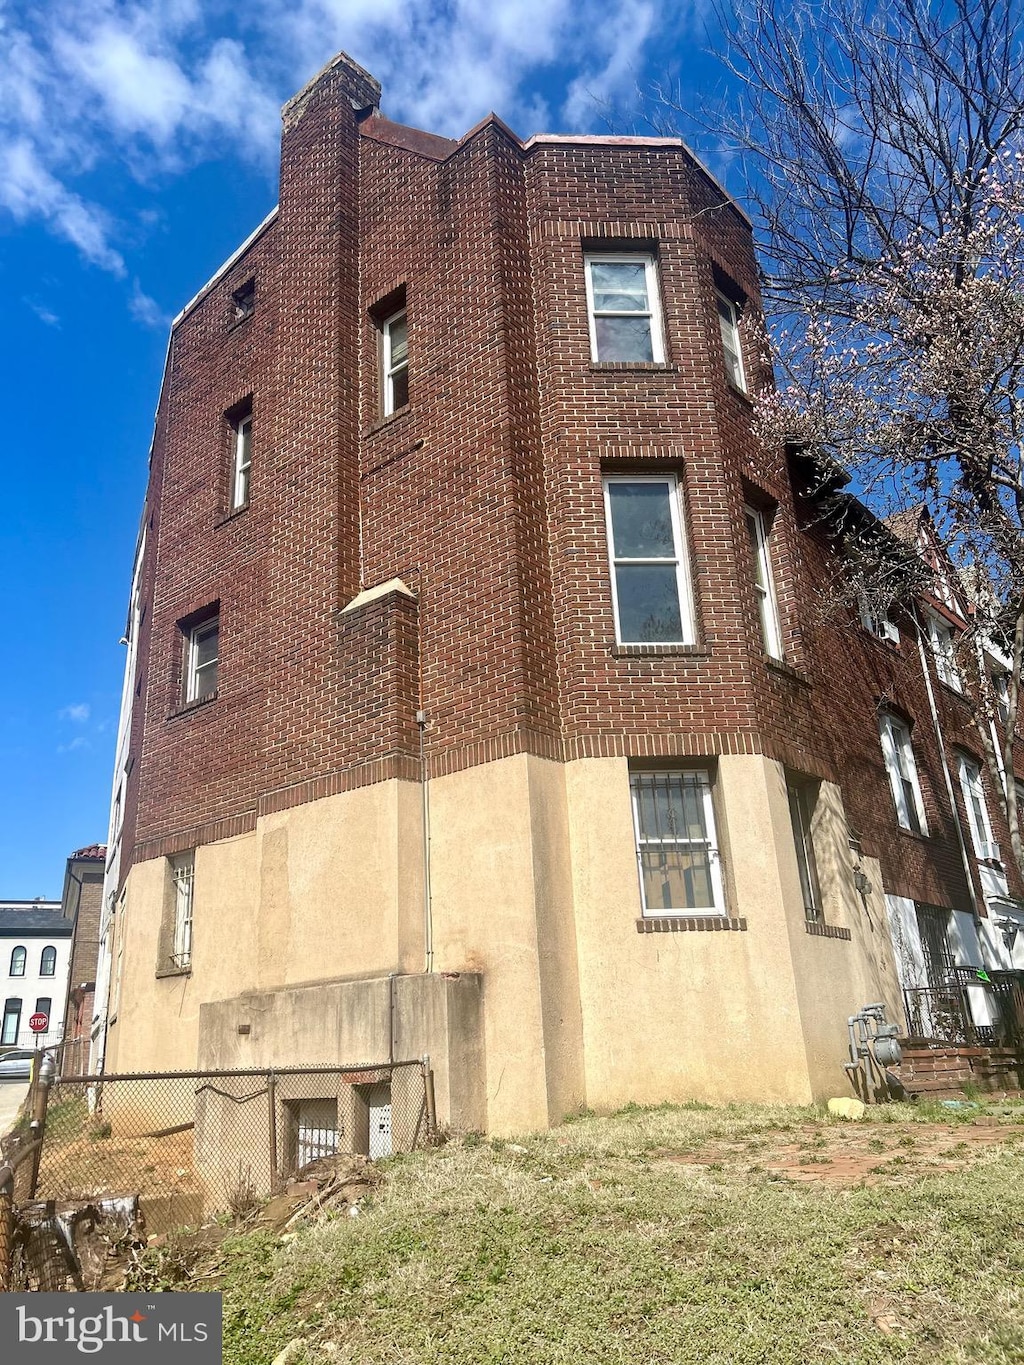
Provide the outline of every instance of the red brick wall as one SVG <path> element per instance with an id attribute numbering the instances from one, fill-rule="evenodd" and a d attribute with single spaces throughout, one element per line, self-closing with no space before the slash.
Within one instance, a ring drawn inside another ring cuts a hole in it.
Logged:
<path id="1" fill-rule="evenodd" d="M 942 904 L 964 903 L 963 879 L 915 654 L 887 649 L 852 624 L 819 621 L 816 590 L 828 575 L 827 549 L 815 534 L 800 531 L 786 469 L 763 456 L 752 434 L 750 403 L 727 383 L 713 290 L 716 270 L 756 301 L 756 275 L 748 225 L 680 146 L 542 142 L 525 147 L 494 119 L 456 145 L 355 114 L 375 94 L 366 77 L 341 63 L 286 113 L 280 214 L 176 328 L 154 445 L 141 650 L 145 681 L 136 720 L 125 842 L 147 857 L 252 826 L 258 812 L 418 768 L 417 708 L 428 713 L 427 754 L 434 774 L 525 748 L 556 758 L 764 752 L 842 784 L 851 821 L 867 852 L 881 857 L 887 888 Z M 615 645 L 601 482 L 602 471 L 675 471 L 684 491 L 699 629 L 695 648 L 661 652 Z M 657 251 L 668 351 L 663 366 L 593 366 L 590 357 L 582 252 L 598 243 Z M 912 715 L 933 840 L 898 831 L 879 747 L 875 709 L 883 697 Z M 741 505 L 750 497 L 776 505 L 771 544 L 788 666 L 764 661 Z M 181 708 L 181 618 L 219 600 L 222 652 L 216 700 Z M 380 418 L 378 307 L 403 290 L 409 311 L 410 405 L 387 419 Z M 230 434 L 223 414 L 253 396 L 252 494 L 248 509 L 227 517 Z M 340 611 L 359 590 L 401 576 L 418 600 L 393 594 L 343 617 Z M 230 292 L 256 278 L 253 318 L 232 327 Z M 940 702 L 952 725 L 957 701 Z"/>

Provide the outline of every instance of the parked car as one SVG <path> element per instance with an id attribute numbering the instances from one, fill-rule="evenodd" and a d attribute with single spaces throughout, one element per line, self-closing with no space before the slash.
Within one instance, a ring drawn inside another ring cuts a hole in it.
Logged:
<path id="1" fill-rule="evenodd" d="M 0 1080 L 29 1079 L 32 1060 L 35 1054 L 32 1050 L 19 1050 L 7 1051 L 0 1056 Z"/>

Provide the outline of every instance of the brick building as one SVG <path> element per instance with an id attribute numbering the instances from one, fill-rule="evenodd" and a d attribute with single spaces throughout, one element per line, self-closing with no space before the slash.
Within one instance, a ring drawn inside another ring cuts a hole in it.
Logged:
<path id="1" fill-rule="evenodd" d="M 977 856 L 956 837 L 968 824 L 959 789 L 944 780 L 939 731 L 966 748 L 955 697 L 905 629 L 898 640 L 820 616 L 815 600 L 831 551 L 807 521 L 787 462 L 766 459 L 753 436 L 748 391 L 765 379 L 737 321 L 757 289 L 749 220 L 679 139 L 537 136 L 524 143 L 493 115 L 457 141 L 393 124 L 378 112 L 378 84 L 342 55 L 284 108 L 280 204 L 174 322 L 133 586 L 99 979 L 108 983 L 107 1068 L 263 1065 L 431 1054 L 442 1120 L 499 1131 L 545 1125 L 578 1108 L 674 1098 L 803 1100 L 843 1090 L 847 1016 L 877 1000 L 899 1021 L 933 916 L 964 963 L 991 939 Z M 1003 886 L 1010 918 L 1022 888 Z"/>
<path id="2" fill-rule="evenodd" d="M 62 1056 L 62 1075 L 87 1070 L 89 1041 L 95 1012 L 94 1006 L 106 848 L 101 844 L 93 844 L 74 851 L 67 859 L 61 905 L 62 916 L 70 922 L 72 935 L 66 999 L 61 1001 L 64 1017 L 62 1035 L 65 1045 Z"/>

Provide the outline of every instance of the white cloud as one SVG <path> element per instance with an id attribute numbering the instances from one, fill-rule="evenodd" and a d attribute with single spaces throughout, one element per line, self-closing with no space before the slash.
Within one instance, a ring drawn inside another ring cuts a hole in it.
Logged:
<path id="1" fill-rule="evenodd" d="M 67 744 L 58 745 L 56 751 L 59 754 L 67 753 L 91 748 L 91 742 L 82 736 L 76 736 Z"/>
<path id="2" fill-rule="evenodd" d="M 44 304 L 27 297 L 22 300 L 40 320 L 47 326 L 60 327 L 60 317 Z"/>
<path id="3" fill-rule="evenodd" d="M 82 724 L 88 721 L 92 710 L 87 702 L 69 704 L 60 710 L 58 714 L 59 719 L 73 721 L 71 722 Z"/>
<path id="4" fill-rule="evenodd" d="M 76 176 L 115 163 L 148 184 L 228 149 L 271 172 L 276 158 L 280 104 L 341 48 L 382 81 L 385 113 L 428 129 L 458 137 L 493 108 L 524 136 L 539 132 L 601 128 L 600 101 L 613 102 L 631 93 L 635 73 L 657 42 L 672 43 L 708 0 L 353 0 L 251 0 L 247 7 L 227 8 L 218 0 L 52 0 L 46 5 L 0 0 L 0 28 L 7 59 L 0 70 L 0 208 L 22 223 L 35 218 L 76 247 L 87 260 L 118 275 L 126 273 L 118 242 L 119 226 L 105 207 L 76 191 Z M 565 82 L 552 127 L 548 104 L 536 88 L 539 80 Z M 137 285 L 127 304 L 137 317 L 147 309 Z"/>
<path id="5" fill-rule="evenodd" d="M 159 304 L 142 290 L 139 282 L 136 278 L 133 282 L 132 291 L 128 305 L 129 311 L 134 319 L 145 326 L 162 329 L 169 323 L 170 317 L 160 308 Z"/>

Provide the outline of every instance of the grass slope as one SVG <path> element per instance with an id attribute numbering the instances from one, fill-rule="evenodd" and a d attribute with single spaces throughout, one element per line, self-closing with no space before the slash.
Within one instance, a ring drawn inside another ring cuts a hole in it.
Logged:
<path id="1" fill-rule="evenodd" d="M 288 1342 L 301 1337 L 289 1365 L 328 1361 L 399 1365 L 643 1365 L 929 1361 L 1005 1365 L 1024 1361 L 1024 1126 L 1005 1115 L 999 1139 L 967 1157 L 955 1140 L 946 1155 L 969 1163 L 937 1174 L 914 1160 L 915 1147 L 928 1122 L 906 1106 L 870 1111 L 866 1124 L 838 1126 L 814 1110 L 742 1107 L 714 1110 L 684 1106 L 589 1118 L 514 1143 L 468 1139 L 387 1163 L 385 1184 L 360 1217 L 321 1222 L 284 1244 L 263 1233 L 229 1242 L 225 1282 L 225 1365 L 267 1365 Z M 773 1147 L 795 1138 L 808 1163 L 822 1163 L 846 1141 L 876 1155 L 885 1178 L 873 1186 L 804 1184 L 760 1166 Z"/>

